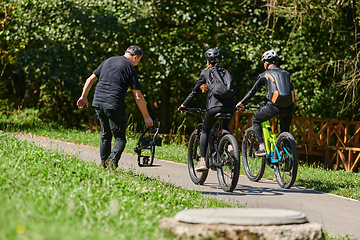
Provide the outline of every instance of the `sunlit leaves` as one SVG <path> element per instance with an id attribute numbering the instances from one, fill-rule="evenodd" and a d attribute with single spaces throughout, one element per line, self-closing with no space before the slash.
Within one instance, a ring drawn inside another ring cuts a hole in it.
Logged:
<path id="1" fill-rule="evenodd" d="M 183 101 L 194 85 L 199 75 L 206 65 L 203 53 L 207 48 L 216 47 L 222 51 L 224 58 L 222 64 L 235 76 L 236 100 L 240 100 L 252 86 L 258 74 L 263 71 L 263 66 L 259 59 L 264 50 L 275 49 L 280 55 L 282 66 L 292 73 L 297 99 L 296 115 L 305 116 L 355 118 L 353 113 L 341 113 L 342 106 L 331 102 L 343 100 L 342 89 L 334 85 L 346 76 L 351 76 L 352 71 L 350 67 L 345 68 L 346 64 L 356 57 L 355 30 L 354 19 L 360 16 L 350 1 L 305 1 L 293 0 L 284 2 L 274 1 L 209 1 L 201 0 L 197 1 L 181 0 L 174 1 L 140 0 L 130 1 L 92 0 L 88 1 L 70 0 L 53 1 L 39 0 L 10 0 L 0 7 L 0 17 L 5 25 L 0 32 L 1 58 L 0 92 L 2 105 L 11 103 L 14 108 L 38 107 L 45 119 L 60 119 L 64 124 L 77 125 L 82 122 L 87 126 L 90 120 L 84 119 L 83 115 L 93 116 L 92 109 L 81 111 L 81 117 L 74 109 L 75 103 L 80 94 L 85 80 L 102 61 L 113 55 L 121 55 L 130 44 L 138 44 L 146 52 L 138 67 L 142 91 L 146 97 L 152 117 L 161 122 L 162 132 L 172 131 L 184 120 L 176 112 L 176 108 Z M 142 117 L 129 93 L 127 97 L 128 111 L 133 113 L 140 126 Z M 199 107 L 205 106 L 205 96 L 200 96 L 193 104 Z M 262 97 L 256 97 L 254 103 L 267 101 Z M 190 125 L 197 119 L 189 118 L 186 124 Z"/>

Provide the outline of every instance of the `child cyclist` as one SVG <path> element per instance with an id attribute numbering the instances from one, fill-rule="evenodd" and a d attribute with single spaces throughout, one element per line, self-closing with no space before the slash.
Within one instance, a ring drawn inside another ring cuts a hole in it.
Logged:
<path id="1" fill-rule="evenodd" d="M 222 69 L 217 65 L 221 62 L 222 58 L 221 52 L 217 49 L 213 48 L 209 48 L 204 54 L 207 61 L 207 66 L 202 73 L 201 73 L 197 82 L 193 89 L 185 100 L 178 109 L 180 111 L 186 111 L 186 108 L 189 104 L 196 96 L 200 91 L 204 92 L 208 91 L 206 106 L 206 111 L 200 137 L 200 161 L 194 170 L 199 171 L 204 171 L 208 170 L 206 165 L 205 158 L 211 131 L 212 127 L 215 125 L 216 121 L 215 115 L 218 113 L 230 113 L 233 115 L 235 111 L 235 101 L 233 96 L 226 98 L 216 98 L 213 93 L 209 90 L 207 83 L 211 82 L 212 78 L 214 77 L 211 70 L 215 67 L 219 73 Z M 229 125 L 232 120 L 224 120 L 223 125 L 223 134 L 229 134 Z"/>

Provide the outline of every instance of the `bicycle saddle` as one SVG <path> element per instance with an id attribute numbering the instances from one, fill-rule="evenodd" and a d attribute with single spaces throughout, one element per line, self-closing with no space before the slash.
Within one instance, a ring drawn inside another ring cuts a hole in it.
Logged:
<path id="1" fill-rule="evenodd" d="M 215 116 L 216 118 L 229 119 L 233 116 L 232 115 L 231 113 L 217 113 Z"/>

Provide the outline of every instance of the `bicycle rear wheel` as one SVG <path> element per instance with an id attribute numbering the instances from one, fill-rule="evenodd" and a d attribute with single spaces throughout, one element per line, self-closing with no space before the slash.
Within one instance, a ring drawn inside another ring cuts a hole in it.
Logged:
<path id="1" fill-rule="evenodd" d="M 242 161 L 245 173 L 249 180 L 255 182 L 259 181 L 263 176 L 265 168 L 265 158 L 263 157 L 257 157 L 255 154 L 257 147 L 258 149 L 258 144 L 255 137 L 254 131 L 252 127 L 250 127 L 246 132 L 243 138 L 242 147 Z"/>
<path id="2" fill-rule="evenodd" d="M 200 140 L 198 137 L 198 131 L 197 129 L 192 132 L 192 133 L 189 140 L 188 147 L 188 169 L 190 177 L 194 184 L 203 184 L 205 181 L 208 175 L 208 170 L 199 172 L 194 170 L 200 160 L 200 146 L 199 144 Z"/>
<path id="3" fill-rule="evenodd" d="M 218 148 L 219 154 L 217 161 L 222 163 L 222 166 L 217 168 L 217 172 L 218 180 L 222 189 L 226 192 L 232 192 L 235 188 L 238 182 L 240 169 L 240 162 L 239 164 L 240 154 L 238 144 L 234 136 L 229 134 L 227 134 L 221 138 Z"/>
<path id="4" fill-rule="evenodd" d="M 296 179 L 298 166 L 298 156 L 296 144 L 294 139 L 292 135 L 287 132 L 282 132 L 279 136 L 276 142 L 276 146 L 279 152 L 278 158 L 280 159 L 278 163 L 274 164 L 274 170 L 276 178 L 278 185 L 282 188 L 288 189 L 292 187 Z"/>

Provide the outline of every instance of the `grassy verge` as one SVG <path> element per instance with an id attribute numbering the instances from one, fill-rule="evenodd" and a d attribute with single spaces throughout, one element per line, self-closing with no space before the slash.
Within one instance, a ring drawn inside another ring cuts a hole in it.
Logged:
<path id="1" fill-rule="evenodd" d="M 35 111 L 26 111 L 19 114 L 5 114 L 0 112 L 0 130 L 8 132 L 18 132 L 30 134 L 74 143 L 87 145 L 95 147 L 99 147 L 100 141 L 100 135 L 99 131 L 86 131 L 75 129 L 64 128 L 56 124 L 43 124 L 37 117 Z M 156 158 L 174 161 L 181 163 L 186 163 L 187 159 L 187 147 L 183 144 L 171 143 L 173 144 L 165 144 L 161 147 L 156 147 Z M 139 134 L 133 133 L 130 129 L 127 136 L 127 142 L 125 152 L 135 154 L 134 149 L 138 140 Z"/>
<path id="2" fill-rule="evenodd" d="M 160 220 L 165 217 L 172 217 L 179 211 L 188 208 L 221 207 L 230 206 L 223 202 L 207 198 L 195 191 L 187 191 L 142 175 L 135 175 L 131 172 L 123 171 L 116 173 L 103 172 L 100 168 L 92 163 L 87 163 L 68 154 L 55 153 L 19 140 L 9 136 L 4 133 L 0 133 L 0 153 L 1 157 L 0 168 L 0 239 L 173 239 L 167 233 L 161 232 L 157 226 Z"/>

